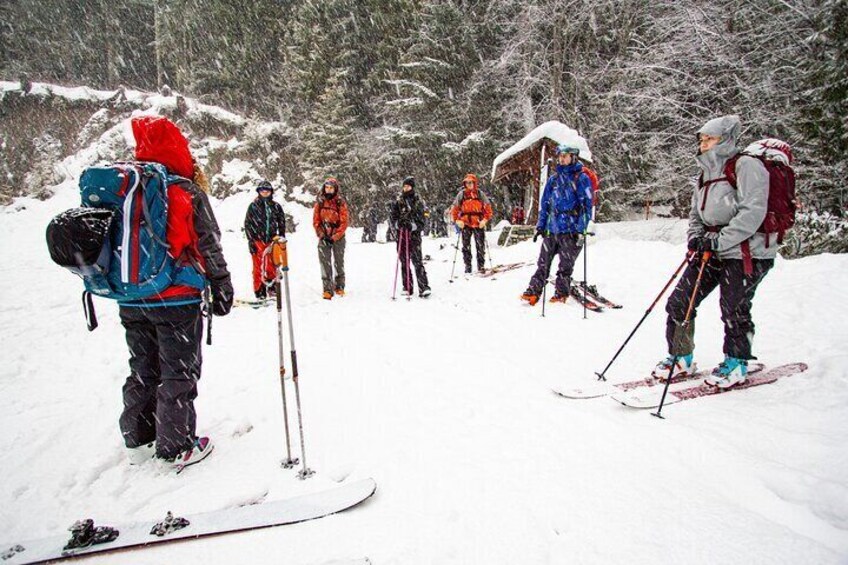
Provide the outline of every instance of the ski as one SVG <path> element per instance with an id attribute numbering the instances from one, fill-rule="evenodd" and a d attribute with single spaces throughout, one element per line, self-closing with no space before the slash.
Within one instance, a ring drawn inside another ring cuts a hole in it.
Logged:
<path id="1" fill-rule="evenodd" d="M 669 391 L 665 401 L 665 405 L 702 397 L 727 393 L 772 383 L 781 378 L 791 376 L 806 371 L 808 367 L 805 363 L 791 363 L 760 372 L 750 377 L 743 383 L 727 389 L 723 389 L 704 383 L 697 385 Z M 615 401 L 632 408 L 648 409 L 655 408 L 659 406 L 663 391 L 660 386 L 648 389 L 636 389 L 628 391 L 622 391 L 611 396 Z"/>
<path id="2" fill-rule="evenodd" d="M 258 299 L 245 299 L 235 298 L 233 302 L 233 306 L 248 306 L 256 309 L 273 304 L 276 300 L 274 298 Z"/>
<path id="3" fill-rule="evenodd" d="M 586 294 L 590 298 L 594 301 L 606 307 L 613 309 L 619 309 L 623 307 L 622 305 L 615 303 L 599 294 L 595 285 L 585 285 L 583 281 L 580 281 L 579 286 Z"/>
<path id="4" fill-rule="evenodd" d="M 612 395 L 624 391 L 624 392 L 643 387 L 653 387 L 657 385 L 664 385 L 665 381 L 649 376 L 645 378 L 617 383 L 611 383 L 604 381 L 594 380 L 580 387 L 568 388 L 553 387 L 553 392 L 560 396 L 570 399 L 589 399 Z M 712 371 L 704 370 L 688 374 L 678 375 L 672 378 L 672 384 L 702 380 L 709 376 Z M 762 371 L 765 365 L 759 363 L 753 363 L 748 367 L 749 375 Z"/>
<path id="5" fill-rule="evenodd" d="M 520 262 L 516 263 L 512 263 L 497 265 L 487 270 L 479 275 L 481 277 L 488 278 L 500 273 L 517 269 L 521 268 L 525 266 L 529 266 L 533 264 L 532 262 Z"/>
<path id="6" fill-rule="evenodd" d="M 297 523 L 334 514 L 356 506 L 373 495 L 376 489 L 375 481 L 369 478 L 322 492 L 309 494 L 289 499 L 220 510 L 184 517 L 175 517 L 169 512 L 165 520 L 142 522 L 134 524 L 96 527 L 92 520 L 80 520 L 70 527 L 71 537 L 57 536 L 36 540 L 0 545 L 3 565 L 13 565 L 59 561 L 85 555 L 123 550 L 133 548 L 139 549 L 155 544 Z"/>
<path id="7" fill-rule="evenodd" d="M 587 309 L 596 312 L 603 312 L 603 307 L 589 298 L 585 295 L 575 286 L 571 286 L 570 290 L 570 294 L 581 306 L 585 305 Z"/>

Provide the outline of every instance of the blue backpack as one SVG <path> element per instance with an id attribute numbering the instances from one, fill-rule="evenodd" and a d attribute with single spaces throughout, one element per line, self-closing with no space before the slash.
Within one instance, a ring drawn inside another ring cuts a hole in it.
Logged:
<path id="1" fill-rule="evenodd" d="M 170 253 L 167 241 L 168 187 L 175 183 L 190 182 L 184 178 L 169 174 L 163 165 L 156 163 L 116 163 L 108 166 L 90 167 L 82 173 L 79 183 L 83 207 L 69 210 L 54 218 L 47 229 L 48 248 L 54 261 L 82 277 L 87 292 L 123 303 L 152 297 L 176 283 L 202 289 L 206 286 L 199 267 L 178 267 Z M 84 304 L 89 308 L 91 303 L 89 296 Z"/>

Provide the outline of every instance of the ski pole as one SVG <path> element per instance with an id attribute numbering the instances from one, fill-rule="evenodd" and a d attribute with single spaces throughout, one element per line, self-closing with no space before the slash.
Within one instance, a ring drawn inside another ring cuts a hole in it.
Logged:
<path id="1" fill-rule="evenodd" d="M 286 469 L 294 467 L 298 462 L 298 458 L 292 458 L 291 451 L 291 445 L 285 381 L 283 330 L 280 274 L 278 272 L 274 283 L 275 287 L 277 316 L 278 336 L 279 372 L 282 398 L 286 453 L 286 458 L 282 461 L 281 466 Z M 269 253 L 272 253 L 272 260 L 276 252 L 275 248 L 276 240 L 271 245 L 267 247 L 263 254 L 262 261 L 263 265 Z"/>
<path id="2" fill-rule="evenodd" d="M 459 248 L 459 244 L 462 232 L 461 229 L 457 234 L 457 238 L 455 246 L 455 255 L 454 257 L 450 280 L 449 282 L 454 283 L 454 277 L 455 269 Z"/>
<path id="3" fill-rule="evenodd" d="M 680 335 L 687 330 L 690 320 L 691 314 L 694 308 L 694 303 L 697 295 L 704 270 L 712 254 L 708 251 L 702 254 L 701 263 L 691 296 L 683 323 L 676 333 L 674 341 L 674 351 L 678 351 Z M 664 418 L 661 413 L 672 378 L 675 366 L 680 356 L 675 352 L 663 392 L 659 406 L 656 413 L 650 413 L 654 416 L 664 420 Z"/>
<path id="4" fill-rule="evenodd" d="M 397 256 L 396 265 L 393 288 L 392 300 L 396 300 L 396 294 L 398 275 L 398 269 L 400 264 L 401 258 L 401 254 L 400 243 L 398 240 L 397 245 Z"/>
<path id="5" fill-rule="evenodd" d="M 405 263 L 406 269 L 406 289 L 408 293 L 407 299 L 411 299 L 412 293 L 412 284 L 411 261 L 411 230 L 405 230 L 406 248 L 406 259 Z"/>
<path id="6" fill-rule="evenodd" d="M 485 229 L 484 228 L 483 235 L 485 246 L 486 254 L 489 260 L 490 268 L 490 272 L 494 272 L 492 257 Z"/>
<path id="7" fill-rule="evenodd" d="M 587 316 L 587 293 L 588 289 L 587 280 L 587 255 L 588 251 L 587 230 L 588 229 L 584 228 L 583 237 L 584 270 L 583 285 L 583 291 L 584 295 L 583 308 L 584 320 Z"/>
<path id="8" fill-rule="evenodd" d="M 545 317 L 545 309 L 547 300 L 546 299 L 546 292 L 549 281 L 546 278 L 545 281 L 543 285 L 542 298 L 543 305 L 542 306 L 542 317 Z"/>
<path id="9" fill-rule="evenodd" d="M 605 374 L 613 364 L 642 324 L 677 277 L 681 271 L 691 259 L 693 253 L 689 252 L 683 261 L 677 268 L 666 284 L 648 308 L 643 316 L 617 351 L 601 373 L 595 373 L 600 381 L 606 381 Z"/>

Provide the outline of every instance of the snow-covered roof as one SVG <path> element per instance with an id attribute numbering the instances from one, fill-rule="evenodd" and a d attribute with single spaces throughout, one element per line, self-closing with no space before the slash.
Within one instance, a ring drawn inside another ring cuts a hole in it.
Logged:
<path id="1" fill-rule="evenodd" d="M 494 180 L 497 169 L 501 164 L 516 154 L 529 148 L 547 138 L 558 144 L 577 146 L 580 150 L 580 158 L 588 162 L 592 162 L 592 154 L 585 139 L 575 130 L 558 121 L 549 121 L 538 126 L 519 141 L 499 155 L 493 162 L 492 173 L 492 180 Z"/>

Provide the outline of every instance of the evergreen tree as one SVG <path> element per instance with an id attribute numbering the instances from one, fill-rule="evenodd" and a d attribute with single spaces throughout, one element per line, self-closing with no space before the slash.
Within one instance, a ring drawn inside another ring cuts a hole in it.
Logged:
<path id="1" fill-rule="evenodd" d="M 352 110 L 352 105 L 347 101 L 343 87 L 345 80 L 344 71 L 338 71 L 329 77 L 325 89 L 319 97 L 311 120 L 301 128 L 303 174 L 308 186 L 318 187 L 327 176 L 336 176 L 344 185 L 349 185 L 355 166 L 353 159 L 355 152 L 354 116 Z"/>

